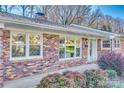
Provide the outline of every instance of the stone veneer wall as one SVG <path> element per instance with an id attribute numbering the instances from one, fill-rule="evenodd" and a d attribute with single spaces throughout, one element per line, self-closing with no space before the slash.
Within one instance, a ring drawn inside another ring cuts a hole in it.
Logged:
<path id="1" fill-rule="evenodd" d="M 115 49 L 114 46 L 114 39 L 112 42 L 112 51 L 116 52 L 117 53 L 122 53 L 124 56 L 124 39 L 122 39 L 120 40 L 121 44 L 120 46 L 122 46 L 118 49 Z M 101 39 L 98 39 L 97 42 L 98 47 L 97 48 L 98 57 L 99 59 L 100 55 L 106 52 L 107 52 L 111 51 L 111 47 L 110 49 L 101 49 Z"/>
<path id="2" fill-rule="evenodd" d="M 2 53 L 3 43 L 3 33 L 1 28 L 0 31 L 0 87 L 3 87 L 4 77 L 3 78 L 4 69 L 3 60 L 2 55 L 3 57 Z"/>
<path id="3" fill-rule="evenodd" d="M 85 61 L 83 62 L 87 62 L 88 56 L 87 57 L 88 53 L 88 39 L 86 38 L 82 38 L 82 57 Z"/>
<path id="4" fill-rule="evenodd" d="M 98 58 L 103 54 L 107 52 L 111 51 L 111 47 L 110 49 L 102 49 L 101 46 L 101 39 L 97 39 L 97 50 Z M 112 48 L 114 44 L 112 41 Z M 113 49 L 113 51 L 114 51 L 114 50 Z"/>
<path id="5" fill-rule="evenodd" d="M 29 76 L 37 73 L 41 73 L 48 72 L 61 69 L 63 68 L 67 68 L 73 66 L 80 65 L 86 63 L 86 59 L 87 57 L 82 59 L 82 58 L 75 59 L 69 60 L 59 61 L 59 35 L 49 34 L 43 34 L 43 59 L 42 57 L 40 58 L 24 60 L 16 61 L 10 61 L 10 31 L 3 31 L 3 37 L 1 41 L 3 41 L 3 53 L 1 60 L 3 60 L 5 70 L 4 68 L 4 74 L 3 73 L 2 77 L 4 76 L 4 81 L 9 80 L 17 79 L 23 77 Z M 82 52 L 86 57 L 87 53 L 86 50 L 84 49 L 86 48 L 82 48 Z M 82 39 L 83 43 L 85 40 L 86 39 Z M 0 82 L 2 81 L 1 79 L 3 78 L 0 77 Z M 1 63 L 0 65 L 1 67 Z"/>
<path id="6" fill-rule="evenodd" d="M 114 51 L 118 53 L 122 53 L 123 56 L 124 54 L 124 39 L 122 39 L 120 40 L 121 44 L 119 49 L 114 49 Z"/>

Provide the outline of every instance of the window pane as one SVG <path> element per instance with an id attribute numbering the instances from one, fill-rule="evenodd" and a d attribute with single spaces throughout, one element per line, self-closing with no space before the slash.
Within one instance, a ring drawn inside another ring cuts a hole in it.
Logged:
<path id="1" fill-rule="evenodd" d="M 68 37 L 67 39 L 66 37 L 66 46 L 73 46 L 74 44 L 74 39 Z"/>
<path id="2" fill-rule="evenodd" d="M 29 39 L 29 43 L 32 44 L 40 44 L 40 35 L 34 34 L 32 34 L 34 33 L 30 34 Z"/>
<path id="3" fill-rule="evenodd" d="M 12 44 L 25 44 L 26 42 L 26 35 L 21 33 L 16 34 L 18 33 L 13 33 L 12 36 Z"/>
<path id="4" fill-rule="evenodd" d="M 12 57 L 21 57 L 25 56 L 25 45 L 12 45 Z"/>
<path id="5" fill-rule="evenodd" d="M 66 56 L 67 58 L 74 57 L 74 46 L 66 46 Z"/>
<path id="6" fill-rule="evenodd" d="M 104 41 L 103 42 L 103 48 L 110 48 L 110 41 L 108 40 Z"/>
<path id="7" fill-rule="evenodd" d="M 121 47 L 120 46 L 120 44 L 117 44 L 117 48 Z"/>
<path id="8" fill-rule="evenodd" d="M 76 57 L 79 57 L 80 55 L 80 48 L 81 44 L 80 43 L 80 39 L 79 39 L 77 40 L 76 41 Z"/>
<path id="9" fill-rule="evenodd" d="M 59 48 L 59 58 L 65 58 L 65 48 Z"/>
<path id="10" fill-rule="evenodd" d="M 80 47 L 80 39 L 79 39 L 77 40 L 76 41 L 76 47 Z"/>
<path id="11" fill-rule="evenodd" d="M 64 44 L 65 42 L 65 37 L 60 37 L 60 44 Z"/>
<path id="12" fill-rule="evenodd" d="M 64 47 L 65 45 L 65 37 L 60 37 L 60 47 Z"/>
<path id="13" fill-rule="evenodd" d="M 119 49 L 120 45 L 120 41 L 118 40 L 117 48 L 118 47 Z"/>
<path id="14" fill-rule="evenodd" d="M 76 48 L 76 57 L 79 57 L 80 55 L 80 48 Z"/>
<path id="15" fill-rule="evenodd" d="M 30 45 L 29 48 L 30 46 L 29 51 L 29 55 L 32 56 L 39 56 L 40 54 L 40 45 Z"/>
<path id="16" fill-rule="evenodd" d="M 117 40 L 114 40 L 114 45 L 115 49 L 117 44 L 116 41 Z"/>
<path id="17" fill-rule="evenodd" d="M 120 46 L 120 41 L 118 40 L 114 40 L 114 42 L 115 48 L 119 48 Z"/>
<path id="18" fill-rule="evenodd" d="M 118 45 L 120 43 L 119 39 L 118 41 Z"/>

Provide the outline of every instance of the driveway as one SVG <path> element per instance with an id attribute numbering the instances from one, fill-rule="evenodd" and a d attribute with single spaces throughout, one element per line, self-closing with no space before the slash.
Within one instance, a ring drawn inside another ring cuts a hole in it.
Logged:
<path id="1" fill-rule="evenodd" d="M 43 77 L 49 74 L 56 73 L 61 73 L 67 71 L 77 71 L 82 73 L 83 72 L 86 70 L 94 69 L 98 69 L 98 65 L 96 64 L 84 64 L 84 65 L 72 67 L 70 68 L 64 69 L 57 71 L 47 73 L 34 75 L 30 76 L 15 80 L 7 81 L 5 83 L 4 88 L 35 88 L 36 86 L 40 81 Z"/>

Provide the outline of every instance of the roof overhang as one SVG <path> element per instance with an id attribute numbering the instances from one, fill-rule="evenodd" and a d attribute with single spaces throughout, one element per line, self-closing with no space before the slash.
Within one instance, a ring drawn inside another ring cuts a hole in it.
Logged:
<path id="1" fill-rule="evenodd" d="M 37 32 L 37 30 L 41 31 L 45 30 L 46 31 L 57 33 L 68 34 L 74 34 L 82 36 L 98 37 L 105 38 L 109 38 L 110 35 L 119 36 L 118 34 L 110 33 L 101 31 L 101 32 L 95 29 L 95 30 L 88 28 L 81 28 L 70 26 L 62 27 L 64 26 L 57 26 L 45 24 L 30 22 L 26 22 L 25 20 L 25 22 L 20 20 L 14 20 L 10 19 L 0 18 L 0 23 L 2 23 L 1 27 L 5 28 L 3 29 L 7 29 L 9 30 L 11 28 L 18 28 L 32 30 L 36 30 Z"/>

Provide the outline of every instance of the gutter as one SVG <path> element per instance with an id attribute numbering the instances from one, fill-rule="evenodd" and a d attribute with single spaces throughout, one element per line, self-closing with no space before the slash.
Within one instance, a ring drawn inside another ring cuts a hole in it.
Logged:
<path id="1" fill-rule="evenodd" d="M 107 35 L 110 34 L 108 35 L 120 36 L 120 34 L 118 34 L 111 32 L 104 31 L 96 29 L 86 27 L 74 24 L 70 25 L 73 27 L 78 27 L 83 29 L 88 30 L 99 33 Z"/>
<path id="2" fill-rule="evenodd" d="M 8 23 L 12 24 L 10 23 L 17 24 L 24 25 L 37 27 L 42 28 L 51 29 L 55 30 L 53 29 L 58 30 L 60 30 L 65 32 L 69 31 L 67 32 L 71 32 L 81 34 L 86 34 L 90 35 L 99 36 L 106 37 L 107 36 L 108 38 L 108 32 L 104 32 L 104 33 L 99 31 L 98 33 L 98 30 L 94 30 L 90 28 L 87 28 L 86 31 L 83 27 L 82 30 L 80 29 L 69 26 L 68 27 L 56 26 L 44 24 L 35 23 L 31 22 L 25 22 L 27 21 L 23 22 L 25 21 L 14 20 L 14 21 L 11 19 L 5 19 L 4 17 L 0 17 L 0 22 L 4 23 Z M 112 35 L 116 35 L 117 34 L 111 33 Z M 91 30 L 90 32 L 88 31 Z M 80 27 L 82 27 L 81 25 Z"/>

